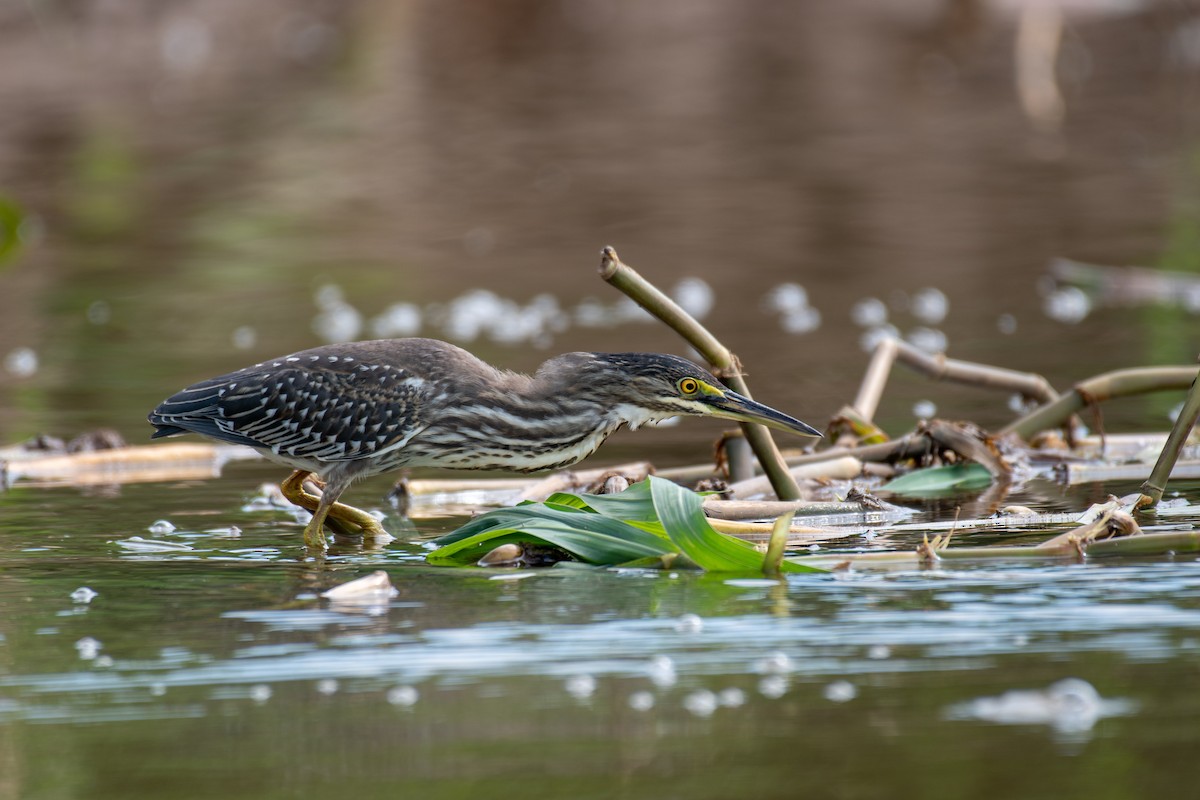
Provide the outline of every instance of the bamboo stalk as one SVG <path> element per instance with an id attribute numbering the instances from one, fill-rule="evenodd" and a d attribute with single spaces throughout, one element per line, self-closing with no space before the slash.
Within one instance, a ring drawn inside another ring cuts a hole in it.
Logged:
<path id="1" fill-rule="evenodd" d="M 808 516 L 863 513 L 864 509 L 862 504 L 854 502 L 794 501 L 755 501 L 723 500 L 713 497 L 706 497 L 703 503 L 703 509 L 708 516 L 720 519 L 733 520 L 761 519 L 776 518 L 785 513 L 790 513 Z"/>
<path id="2" fill-rule="evenodd" d="M 895 361 L 899 340 L 889 335 L 880 341 L 876 346 L 853 405 L 854 409 L 868 421 L 874 418 L 892 367 Z"/>
<path id="3" fill-rule="evenodd" d="M 1040 402 L 1052 402 L 1058 395 L 1046 379 L 1040 375 L 955 359 L 948 358 L 943 354 L 930 355 L 906 342 L 896 341 L 896 359 L 901 363 L 936 380 L 944 380 L 981 387 L 1017 392 Z"/>
<path id="4" fill-rule="evenodd" d="M 627 265 L 621 262 L 614 248 L 606 246 L 602 251 L 600 273 L 602 278 L 680 334 L 711 364 L 734 391 L 749 398 L 750 394 L 736 358 L 719 340 L 664 293 Z M 798 499 L 801 495 L 799 487 L 789 473 L 768 429 L 760 425 L 740 423 L 746 437 L 754 451 L 777 496 L 782 500 Z"/>
<path id="5" fill-rule="evenodd" d="M 1154 465 L 1146 463 L 1112 464 L 1070 463 L 1056 466 L 1056 470 L 1061 470 L 1065 473 L 1067 485 L 1075 485 L 1103 481 L 1130 481 L 1141 480 L 1146 481 L 1141 488 L 1143 494 L 1154 499 L 1151 505 L 1156 504 L 1161 499 L 1163 488 L 1159 488 L 1154 477 Z M 1180 461 L 1166 467 L 1170 475 L 1179 480 L 1194 480 L 1200 478 L 1200 461 Z"/>
<path id="6" fill-rule="evenodd" d="M 832 479 L 848 480 L 858 477 L 862 471 L 862 462 L 850 456 L 844 456 L 833 461 L 790 468 L 789 473 L 793 480 L 798 479 Z M 773 486 L 766 475 L 730 485 L 728 489 L 733 499 L 744 499 L 766 493 Z"/>
<path id="7" fill-rule="evenodd" d="M 1175 471 L 1177 460 L 1190 433 L 1200 418 L 1200 377 L 1193 380 L 1186 400 L 1177 418 L 1149 477 L 1142 485 L 1141 492 L 1149 501 L 1150 506 L 1156 505 L 1161 499 L 1170 475 Z"/>
<path id="8" fill-rule="evenodd" d="M 1043 430 L 1061 426 L 1072 416 L 1091 404 L 1118 397 L 1154 392 L 1189 388 L 1196 376 L 1196 367 L 1156 367 L 1124 369 L 1098 375 L 1079 383 L 1069 392 L 1013 422 L 1002 430 L 1001 434 L 1014 433 L 1026 439 Z"/>

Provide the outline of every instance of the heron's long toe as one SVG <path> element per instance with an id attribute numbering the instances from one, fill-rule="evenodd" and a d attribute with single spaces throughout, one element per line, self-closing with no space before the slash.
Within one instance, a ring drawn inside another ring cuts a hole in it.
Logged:
<path id="1" fill-rule="evenodd" d="M 327 524 L 334 520 L 358 528 L 363 535 L 377 536 L 386 535 L 386 531 L 378 519 L 368 512 L 339 502 L 332 505 L 328 513 Z"/>

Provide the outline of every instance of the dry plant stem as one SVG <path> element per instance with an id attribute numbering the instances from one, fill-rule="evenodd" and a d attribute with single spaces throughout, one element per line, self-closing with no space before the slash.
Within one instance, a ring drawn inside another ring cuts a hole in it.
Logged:
<path id="1" fill-rule="evenodd" d="M 1142 494 L 1150 499 L 1149 505 L 1156 505 L 1161 499 L 1171 473 L 1190 433 L 1200 417 L 1200 375 L 1192 382 L 1189 393 L 1164 446 L 1149 477 L 1141 487 Z"/>
<path id="2" fill-rule="evenodd" d="M 882 462 L 916 457 L 929 453 L 929 440 L 924 436 L 910 434 L 898 440 L 849 448 L 837 447 L 813 453 L 785 456 L 785 462 L 790 468 L 832 461 L 848 456 L 856 458 L 863 462 Z M 660 470 L 656 474 L 660 477 L 683 483 L 704 479 L 713 475 L 713 468 L 708 465 L 693 465 Z"/>
<path id="3" fill-rule="evenodd" d="M 1073 415 L 1091 404 L 1117 397 L 1160 391 L 1187 389 L 1196 377 L 1196 367 L 1155 367 L 1118 370 L 1090 378 L 1076 385 L 1071 391 L 1048 404 L 1015 421 L 1002 430 L 1001 434 L 1014 433 L 1026 439 L 1043 430 L 1062 426 Z"/>
<path id="4" fill-rule="evenodd" d="M 897 361 L 936 380 L 945 380 L 982 387 L 1016 392 L 1044 403 L 1057 399 L 1058 395 L 1045 378 L 1040 375 L 948 358 L 944 354 L 930 355 L 905 342 L 896 340 L 895 344 Z"/>
<path id="5" fill-rule="evenodd" d="M 899 341 L 894 337 L 888 336 L 877 343 L 853 405 L 854 409 L 867 420 L 872 420 L 875 415 L 897 353 Z"/>
<path id="6" fill-rule="evenodd" d="M 1118 555 L 1157 555 L 1171 553 L 1200 551 L 1200 530 L 1131 536 L 1081 543 L 1079 547 L 1068 550 L 1029 546 L 956 547 L 936 551 L 940 561 L 989 559 L 1062 558 L 1094 557 Z M 851 567 L 913 568 L 919 565 L 920 556 L 915 550 L 901 551 L 840 554 L 800 557 L 793 559 L 796 563 L 832 569 Z"/>
<path id="7" fill-rule="evenodd" d="M 836 460 L 814 465 L 807 465 L 790 469 L 790 475 L 795 479 L 849 480 L 859 477 L 862 471 L 862 462 L 852 457 L 844 456 Z M 757 477 L 747 481 L 731 484 L 728 488 L 732 499 L 745 499 L 766 493 L 771 487 L 766 477 Z"/>
<path id="8" fill-rule="evenodd" d="M 750 394 L 735 358 L 712 334 L 671 299 L 628 266 L 621 262 L 614 248 L 604 247 L 600 270 L 602 278 L 680 334 L 719 372 L 733 390 L 749 398 Z M 760 425 L 740 424 L 777 496 L 784 500 L 798 499 L 801 494 L 768 430 Z"/>
<path id="9" fill-rule="evenodd" d="M 775 518 L 784 513 L 790 513 L 804 515 L 829 515 L 862 513 L 866 510 L 859 502 L 800 501 L 750 501 L 722 500 L 709 496 L 703 503 L 703 509 L 709 517 L 728 520 L 757 520 Z"/>

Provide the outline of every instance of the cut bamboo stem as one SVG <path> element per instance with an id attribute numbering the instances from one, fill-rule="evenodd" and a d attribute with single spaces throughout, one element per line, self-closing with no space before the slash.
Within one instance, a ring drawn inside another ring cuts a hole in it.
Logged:
<path id="1" fill-rule="evenodd" d="M 734 391 L 749 398 L 750 394 L 736 358 L 717 338 L 664 293 L 627 265 L 621 262 L 614 248 L 606 246 L 602 251 L 600 271 L 602 278 L 677 332 L 702 355 Z M 746 437 L 761 464 L 773 490 L 781 500 L 799 499 L 801 494 L 767 428 L 760 425 L 740 423 Z"/>
<path id="2" fill-rule="evenodd" d="M 1153 367 L 1118 370 L 1090 378 L 1078 384 L 1069 392 L 1013 422 L 1002 430 L 1001 434 L 1014 433 L 1026 439 L 1043 430 L 1062 426 L 1072 416 L 1090 405 L 1117 397 L 1161 391 L 1188 389 L 1196 376 L 1196 367 Z"/>
<path id="3" fill-rule="evenodd" d="M 1040 375 L 950 358 L 942 354 L 931 355 L 908 343 L 890 336 L 879 342 L 869 364 L 853 407 L 867 419 L 873 419 L 892 365 L 898 362 L 935 380 L 943 380 L 986 388 L 1016 392 L 1042 403 L 1052 402 L 1059 396 L 1046 379 Z"/>
<path id="4" fill-rule="evenodd" d="M 1186 400 L 1172 428 L 1165 444 L 1148 479 L 1142 485 L 1141 492 L 1149 501 L 1148 505 L 1154 506 L 1160 501 L 1170 476 L 1190 433 L 1200 418 L 1200 377 L 1196 377 L 1192 383 Z"/>

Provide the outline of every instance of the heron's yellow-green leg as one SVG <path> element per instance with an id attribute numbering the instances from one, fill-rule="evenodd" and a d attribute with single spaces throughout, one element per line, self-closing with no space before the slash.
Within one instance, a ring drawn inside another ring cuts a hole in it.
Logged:
<path id="1" fill-rule="evenodd" d="M 296 469 L 281 485 L 281 492 L 289 501 L 313 513 L 314 517 L 305 528 L 305 541 L 307 545 L 324 548 L 325 542 L 322 527 L 327 526 L 338 534 L 368 534 L 374 536 L 386 535 L 386 531 L 375 517 L 360 509 L 336 501 L 336 496 L 331 497 L 327 495 L 317 496 L 307 491 L 302 484 L 310 477 L 319 482 L 311 472 Z"/>

